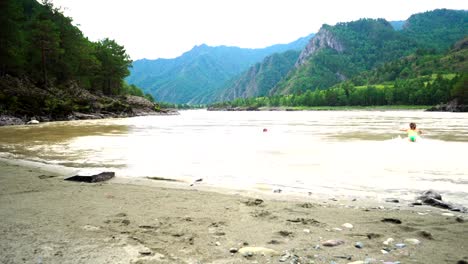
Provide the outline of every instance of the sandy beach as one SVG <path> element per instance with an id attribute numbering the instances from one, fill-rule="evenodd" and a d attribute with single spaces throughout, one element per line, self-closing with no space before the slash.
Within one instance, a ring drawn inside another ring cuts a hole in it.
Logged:
<path id="1" fill-rule="evenodd" d="M 291 197 L 281 194 L 266 195 L 236 191 L 215 190 L 204 188 L 202 183 L 194 185 L 150 180 L 128 180 L 115 178 L 103 183 L 83 183 L 64 181 L 65 173 L 22 163 L 0 161 L 0 263 L 235 263 L 468 263 L 468 218 L 466 214 L 425 206 L 410 207 L 402 203 L 372 203 L 351 199 L 319 199 Z"/>

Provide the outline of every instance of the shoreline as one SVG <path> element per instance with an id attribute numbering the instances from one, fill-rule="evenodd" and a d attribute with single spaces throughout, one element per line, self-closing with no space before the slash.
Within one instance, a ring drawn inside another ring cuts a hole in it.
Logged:
<path id="1" fill-rule="evenodd" d="M 105 119 L 124 118 L 128 118 L 142 116 L 168 116 L 177 115 L 181 114 L 177 111 L 172 109 L 164 109 L 158 112 L 148 112 L 126 113 L 117 114 L 115 113 L 86 113 L 74 112 L 65 118 L 53 118 L 42 116 L 32 116 L 34 117 L 25 116 L 19 117 L 19 116 L 4 114 L 0 114 L 0 127 L 5 126 L 32 125 L 41 123 L 58 122 L 68 121 L 85 120 Z M 37 122 L 33 121 L 36 120 Z"/>
<path id="2" fill-rule="evenodd" d="M 150 180 L 126 182 L 124 178 L 116 178 L 106 182 L 90 184 L 64 181 L 65 172 L 36 167 L 20 162 L 10 162 L 0 159 L 0 232 L 3 238 L 0 242 L 0 262 L 5 263 L 250 263 L 276 263 L 281 260 L 296 263 L 350 263 L 357 261 L 372 263 L 392 262 L 411 263 L 466 263 L 468 220 L 467 215 L 427 206 L 413 208 L 385 203 L 366 204 L 362 201 L 342 200 L 318 200 L 307 197 L 288 197 L 284 195 L 254 193 L 207 188 L 201 185 L 179 184 Z M 332 247 L 325 246 L 327 240 L 343 241 Z M 390 238 L 395 242 L 382 243 Z M 356 248 L 358 242 L 362 244 L 362 248 Z"/>

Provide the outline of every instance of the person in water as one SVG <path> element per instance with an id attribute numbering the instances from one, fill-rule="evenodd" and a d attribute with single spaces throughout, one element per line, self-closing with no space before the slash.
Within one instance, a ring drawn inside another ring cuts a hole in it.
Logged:
<path id="1" fill-rule="evenodd" d="M 418 136 L 418 135 L 422 134 L 422 131 L 420 129 L 416 128 L 416 124 L 412 122 L 412 123 L 409 124 L 410 128 L 408 129 L 401 129 L 402 131 L 406 131 L 408 135 L 408 140 L 411 142 L 415 142 Z"/>

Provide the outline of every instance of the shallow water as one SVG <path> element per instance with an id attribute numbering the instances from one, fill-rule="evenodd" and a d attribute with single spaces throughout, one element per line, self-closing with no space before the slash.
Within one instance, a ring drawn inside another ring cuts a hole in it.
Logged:
<path id="1" fill-rule="evenodd" d="M 144 177 L 151 176 L 191 181 L 203 177 L 203 184 L 244 189 L 257 189 L 269 191 L 280 188 L 286 193 L 290 192 L 317 195 L 339 195 L 377 198 L 396 197 L 404 199 L 413 199 L 416 193 L 428 189 L 440 191 L 447 200 L 468 205 L 468 160 L 465 153 L 468 148 L 468 113 L 442 113 L 415 111 L 314 111 L 292 112 L 210 112 L 203 110 L 182 111 L 180 116 L 151 116 L 120 119 L 94 120 L 46 123 L 32 126 L 0 127 L 0 157 L 23 159 L 70 167 L 89 169 L 111 169 L 116 171 L 118 177 Z M 424 133 L 422 138 L 416 143 L 409 143 L 399 128 L 406 128 L 409 122 L 415 122 Z"/>

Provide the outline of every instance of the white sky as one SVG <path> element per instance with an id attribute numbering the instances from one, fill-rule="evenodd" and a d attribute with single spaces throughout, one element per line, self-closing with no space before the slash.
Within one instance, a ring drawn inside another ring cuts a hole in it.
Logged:
<path id="1" fill-rule="evenodd" d="M 468 9 L 468 0 L 299 0 L 51 0 L 56 7 L 61 7 L 66 15 L 73 18 L 74 22 L 90 40 L 95 41 L 108 37 L 123 45 L 133 60 L 139 59 L 174 58 L 189 50 L 195 45 L 206 44 L 212 46 L 226 45 L 247 48 L 262 48 L 275 44 L 288 43 L 318 31 L 322 24 L 332 24 L 356 20 L 360 18 L 384 18 L 388 20 L 405 20 L 412 14 L 440 8 L 457 9 Z"/>

